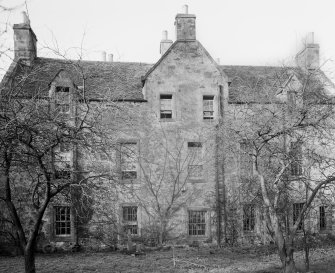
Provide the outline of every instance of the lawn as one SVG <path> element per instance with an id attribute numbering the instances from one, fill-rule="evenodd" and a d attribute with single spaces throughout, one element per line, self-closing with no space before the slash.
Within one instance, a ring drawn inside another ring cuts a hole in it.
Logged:
<path id="1" fill-rule="evenodd" d="M 266 255 L 266 252 L 251 248 L 234 248 L 217 250 L 213 248 L 202 248 L 198 249 L 190 248 L 179 248 L 175 250 L 175 266 L 173 259 L 173 250 L 148 252 L 144 255 L 136 256 L 127 255 L 116 252 L 107 252 L 91 253 L 91 252 L 60 254 L 38 255 L 36 259 L 37 272 L 42 273 L 54 273 L 59 272 L 66 273 L 87 272 L 116 273 L 120 272 L 124 273 L 137 272 L 174 272 L 179 273 L 183 272 L 194 273 L 206 272 L 217 273 L 237 272 L 242 273 L 278 273 L 280 270 L 280 264 L 278 258 L 275 254 Z M 335 273 L 335 247 L 330 248 L 311 250 L 311 270 L 322 273 Z M 13 273 L 23 273 L 23 257 L 0 257 L 0 272 Z M 303 260 L 303 256 L 301 252 L 296 252 L 296 258 L 297 264 L 302 268 Z"/>

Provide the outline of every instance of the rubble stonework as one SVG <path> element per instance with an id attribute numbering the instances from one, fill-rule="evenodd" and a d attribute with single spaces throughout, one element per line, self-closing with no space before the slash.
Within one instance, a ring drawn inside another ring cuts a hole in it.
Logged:
<path id="1" fill-rule="evenodd" d="M 111 121 L 121 121 L 113 138 L 113 147 L 104 147 L 98 154 L 88 154 L 73 148 L 60 154 L 69 161 L 69 166 L 84 176 L 89 171 L 96 173 L 108 170 L 113 174 L 113 180 L 97 179 L 101 189 L 89 189 L 82 193 L 79 202 L 74 191 L 53 200 L 46 213 L 40 235 L 40 248 L 45 252 L 53 252 L 54 248 L 72 250 L 81 245 L 99 248 L 116 246 L 117 242 L 155 244 L 164 240 L 172 240 L 178 243 L 192 243 L 199 241 L 206 243 L 216 242 L 225 235 L 227 242 L 252 243 L 268 243 L 271 239 L 264 220 L 264 207 L 260 206 L 258 187 L 247 189 L 256 179 L 253 173 L 246 175 L 243 164 L 248 164 L 248 154 L 241 154 L 241 140 L 235 139 L 234 145 L 225 133 L 225 118 L 229 112 L 237 112 L 243 108 L 243 103 L 268 103 L 261 92 L 261 84 L 270 86 L 275 76 L 284 74 L 283 83 L 288 80 L 287 71 L 315 69 L 319 63 L 318 45 L 314 44 L 298 55 L 297 63 L 304 68 L 296 67 L 285 68 L 277 67 L 230 66 L 217 64 L 196 38 L 195 15 L 185 14 L 176 15 L 177 40 L 172 44 L 166 36 L 161 58 L 154 64 L 81 61 L 77 63 L 85 75 L 85 84 L 73 65 L 74 61 L 38 57 L 36 53 L 36 38 L 29 23 L 14 25 L 15 45 L 15 68 L 8 72 L 3 81 L 4 85 L 22 73 L 21 65 L 39 71 L 24 87 L 29 95 L 39 90 L 46 97 L 55 96 L 60 86 L 70 94 L 71 106 L 64 105 L 64 110 L 70 117 L 79 112 L 81 107 L 86 107 L 74 94 L 84 90 L 91 106 L 96 108 L 97 117 L 108 127 Z M 319 232 L 319 211 L 313 211 L 306 223 L 313 232 Z M 329 205 L 325 214 L 328 224 L 324 232 L 332 232 L 332 209 Z M 249 93 L 241 99 L 242 88 L 251 85 L 254 93 Z M 244 222 L 246 203 L 250 219 Z M 116 104 L 120 107 L 116 114 L 112 110 Z M 242 122 L 237 114 L 236 122 Z M 172 196 L 173 202 L 169 203 Z"/>

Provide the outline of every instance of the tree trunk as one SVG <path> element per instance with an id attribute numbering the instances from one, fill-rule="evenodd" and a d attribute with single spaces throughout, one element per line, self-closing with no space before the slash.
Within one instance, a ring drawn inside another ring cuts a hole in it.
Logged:
<path id="1" fill-rule="evenodd" d="M 303 244 L 305 245 L 303 245 L 305 256 L 305 270 L 308 271 L 309 271 L 309 264 L 310 266 L 309 259 L 309 232 L 304 229 L 306 228 L 303 228 Z"/>
<path id="2" fill-rule="evenodd" d="M 160 224 L 159 235 L 159 246 L 162 246 L 163 245 L 164 237 L 164 230 L 165 232 L 164 224 L 164 220 L 160 220 Z"/>
<path id="3" fill-rule="evenodd" d="M 293 250 L 287 250 L 283 248 L 279 250 L 279 254 L 282 264 L 282 272 L 285 273 L 295 273 L 297 272 L 293 256 Z"/>
<path id="4" fill-rule="evenodd" d="M 293 254 L 292 257 L 288 256 L 287 256 L 284 264 L 283 265 L 283 273 L 295 273 L 297 272 L 295 264 L 293 257 Z"/>
<path id="5" fill-rule="evenodd" d="M 30 248 L 26 248 L 28 249 L 25 249 L 24 254 L 25 262 L 24 260 L 25 266 L 25 273 L 34 273 L 36 272 L 35 265 L 35 254 L 34 249 Z"/>

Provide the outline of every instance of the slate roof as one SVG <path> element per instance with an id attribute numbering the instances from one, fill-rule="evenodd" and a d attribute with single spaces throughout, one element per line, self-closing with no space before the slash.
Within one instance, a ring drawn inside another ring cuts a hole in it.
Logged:
<path id="1" fill-rule="evenodd" d="M 143 100 L 142 91 L 142 86 L 141 77 L 149 70 L 152 65 L 141 63 L 119 62 L 80 61 L 66 60 L 46 58 L 36 58 L 30 68 L 20 62 L 14 67 L 12 72 L 5 76 L 4 81 L 8 83 L 8 80 L 14 79 L 17 86 L 16 90 L 22 90 L 25 96 L 32 96 L 38 94 L 41 96 L 48 96 L 49 87 L 51 83 L 60 71 L 66 71 L 76 86 L 83 86 L 85 81 L 85 90 L 87 98 L 92 99 L 108 99 L 119 100 Z"/>
<path id="2" fill-rule="evenodd" d="M 297 67 L 281 66 L 218 66 L 228 77 L 230 83 L 229 90 L 229 103 L 242 103 L 246 102 L 265 103 L 280 102 L 281 100 L 278 95 L 286 86 L 293 75 L 303 84 L 308 83 L 308 84 L 304 86 L 304 97 L 318 101 L 329 102 L 329 99 L 334 96 L 335 86 L 321 70 L 316 70 L 309 73 L 304 72 L 301 68 Z"/>
<path id="3" fill-rule="evenodd" d="M 32 96 L 38 94 L 47 98 L 50 84 L 61 70 L 65 70 L 77 86 L 83 86 L 83 79 L 85 79 L 85 84 L 86 98 L 91 99 L 105 99 L 120 100 L 143 101 L 142 88 L 143 84 L 141 78 L 155 65 L 151 64 L 123 62 L 78 61 L 46 58 L 36 58 L 32 66 L 28 67 L 19 63 L 13 66 L 12 71 L 8 71 L 3 82 L 14 79 L 17 85 L 25 88 L 16 88 L 23 91 L 25 96 Z M 258 102 L 272 100 L 278 89 L 282 87 L 292 74 L 292 70 L 299 78 L 303 74 L 301 70 L 295 67 L 252 66 L 224 66 L 222 65 L 217 67 L 227 75 L 230 83 L 229 92 L 229 101 L 233 103 L 235 102 L 252 101 Z M 330 82 L 324 74 L 320 72 L 322 78 L 326 79 Z"/>
<path id="4" fill-rule="evenodd" d="M 271 100 L 280 87 L 283 86 L 290 76 L 289 71 L 293 68 L 289 67 L 258 66 L 219 66 L 219 69 L 225 73 L 228 77 L 229 84 L 229 102 L 242 102 L 245 100 L 249 102 L 259 102 L 260 100 L 265 101 Z"/>

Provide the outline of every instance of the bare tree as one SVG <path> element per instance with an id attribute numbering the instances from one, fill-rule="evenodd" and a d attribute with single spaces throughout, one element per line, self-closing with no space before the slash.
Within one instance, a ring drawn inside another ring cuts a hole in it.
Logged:
<path id="1" fill-rule="evenodd" d="M 184 218 L 182 211 L 199 197 L 201 192 L 205 196 L 206 192 L 203 188 L 209 166 L 213 164 L 213 160 L 206 156 L 210 153 L 207 151 L 213 148 L 212 143 L 208 139 L 204 142 L 200 135 L 190 142 L 182 128 L 167 128 L 160 125 L 152 130 L 152 126 L 147 127 L 148 131 L 144 130 L 146 138 L 141 140 L 141 150 L 138 158 L 141 174 L 138 185 L 129 185 L 127 191 L 145 212 L 147 219 L 143 221 L 152 227 L 157 234 L 157 240 L 160 245 L 168 239 L 178 238 L 175 236 L 185 235 L 183 231 L 173 230 L 180 225 Z M 126 158 L 128 153 L 134 153 L 126 147 L 121 152 Z M 130 164 L 125 160 L 124 164 Z"/>
<path id="2" fill-rule="evenodd" d="M 263 79 L 257 79 L 253 82 L 244 83 L 242 79 L 236 79 L 239 83 L 239 94 L 234 98 L 236 103 L 227 113 L 226 126 L 227 130 L 223 129 L 227 134 L 250 147 L 249 152 L 244 156 L 252 158 L 254 176 L 253 183 L 253 197 L 260 193 L 261 199 L 259 206 L 263 206 L 266 228 L 278 247 L 278 253 L 283 266 L 283 272 L 296 272 L 295 262 L 293 257 L 295 240 L 302 227 L 306 215 L 317 198 L 317 194 L 321 192 L 326 196 L 332 193 L 334 178 L 334 159 L 328 151 L 334 148 L 333 133 L 334 116 L 333 101 L 328 92 L 332 86 L 320 71 L 304 72 L 298 69 L 284 68 L 268 82 Z M 243 192 L 244 196 L 250 196 L 250 192 Z"/>
<path id="3" fill-rule="evenodd" d="M 47 65 L 35 68 L 27 66 L 23 63 L 18 63 L 15 79 L 10 75 L 4 79 L 0 92 L 1 103 L 0 108 L 0 147 L 1 155 L 0 159 L 1 177 L 1 200 L 6 206 L 10 221 L 15 230 L 25 257 L 25 272 L 35 272 L 35 251 L 44 216 L 49 204 L 54 200 L 67 198 L 76 208 L 78 216 L 84 201 L 88 203 L 92 190 L 103 189 L 103 184 L 93 183 L 96 179 L 104 177 L 113 181 L 114 177 L 110 168 L 90 168 L 87 164 L 82 167 L 79 163 L 85 154 L 103 153 L 109 149 L 113 149 L 113 133 L 116 127 L 106 123 L 102 124 L 105 120 L 102 116 L 104 112 L 100 105 L 92 104 L 86 96 L 86 82 L 87 78 L 80 61 L 76 62 L 64 61 L 71 70 L 71 75 L 60 68 L 59 72 L 70 79 L 75 75 L 83 83 L 80 87 L 70 80 L 65 86 L 52 85 L 46 90 L 41 75 L 50 69 Z M 115 110 L 121 111 L 115 104 Z"/>

